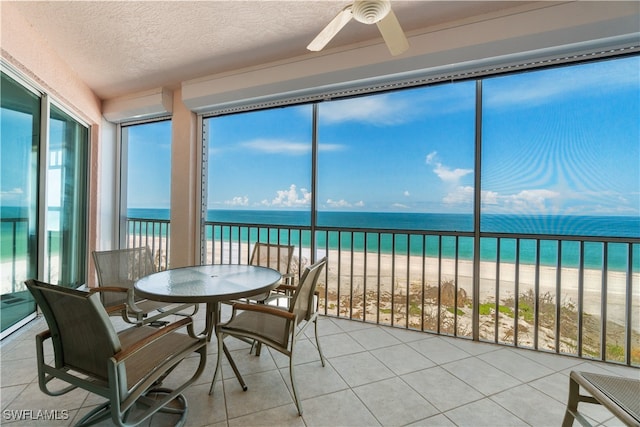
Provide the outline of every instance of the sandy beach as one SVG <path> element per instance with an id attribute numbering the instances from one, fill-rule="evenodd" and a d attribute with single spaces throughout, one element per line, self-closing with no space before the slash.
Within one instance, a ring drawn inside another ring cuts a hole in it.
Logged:
<path id="1" fill-rule="evenodd" d="M 456 281 L 459 289 L 463 288 L 470 297 L 473 293 L 473 262 L 469 260 L 457 260 L 457 281 L 455 259 L 441 259 L 427 257 L 400 255 L 382 254 L 358 252 L 330 250 L 326 252 L 319 249 L 317 257 L 328 256 L 328 276 L 329 290 L 337 291 L 339 282 L 341 295 L 350 295 L 352 287 L 357 292 L 376 290 L 380 283 L 380 291 L 391 293 L 392 278 L 396 292 L 404 292 L 416 284 L 422 285 L 424 272 L 424 282 L 426 286 L 437 286 L 439 282 Z M 480 302 L 493 302 L 512 298 L 535 288 L 536 278 L 536 265 L 520 264 L 518 268 L 517 293 L 516 288 L 516 264 L 501 262 L 497 268 L 497 263 L 482 261 L 480 265 Z M 557 267 L 539 266 L 539 295 L 548 294 L 564 303 L 578 304 L 580 269 L 561 267 L 558 275 Z M 606 275 L 608 320 L 624 324 L 626 297 L 627 273 L 619 271 L 607 271 Z M 583 280 L 583 311 L 593 315 L 600 315 L 602 297 L 603 271 L 585 268 Z M 632 275 L 634 310 L 634 325 L 640 330 L 640 272 Z M 231 262 L 242 260 L 248 259 L 248 249 L 244 246 L 238 250 L 237 244 L 232 244 L 230 253 L 225 246 L 226 253 L 223 262 L 229 262 L 228 253 L 232 255 Z M 303 267 L 309 263 L 310 255 L 309 248 L 301 251 Z M 218 246 L 214 262 L 221 262 Z M 207 260 L 212 260 L 212 251 L 210 246 Z M 294 263 L 299 263 L 296 248 Z M 496 284 L 500 292 L 496 296 Z"/>
<path id="2" fill-rule="evenodd" d="M 441 292 L 443 286 L 457 286 L 458 294 L 470 304 L 473 293 L 473 261 L 441 258 L 371 253 L 331 250 L 327 252 L 319 250 L 317 257 L 328 256 L 326 299 L 324 277 L 320 278 L 319 287 L 322 295 L 320 304 L 330 314 L 360 317 L 365 309 L 370 320 L 378 315 L 381 323 L 391 323 L 391 300 L 394 305 L 394 324 L 405 324 L 407 315 L 415 317 L 406 301 L 418 301 L 429 291 Z M 536 265 L 525 264 L 501 263 L 482 261 L 480 265 L 480 304 L 513 305 L 514 297 L 530 293 L 534 295 L 536 284 Z M 599 319 L 601 314 L 603 282 L 606 282 L 607 322 L 624 326 L 626 313 L 627 273 L 619 271 L 607 271 L 605 277 L 601 270 L 585 269 L 583 273 L 583 312 Z M 580 270 L 575 268 L 540 266 L 538 270 L 538 295 L 548 302 L 560 301 L 562 306 L 569 306 L 576 310 L 579 299 Z M 247 262 L 250 248 L 233 243 L 221 249 L 217 245 L 215 253 L 209 244 L 206 263 Z M 640 273 L 634 272 L 631 278 L 632 290 L 632 328 L 636 336 L 640 334 Z M 456 315 L 457 333 L 463 335 L 471 330 L 471 310 L 463 309 Z M 438 310 L 426 296 L 425 303 L 413 303 L 432 313 L 439 313 L 439 322 L 453 322 L 453 312 Z M 291 271 L 297 273 L 299 268 L 309 264 L 310 252 L 308 248 L 296 249 Z M 496 317 L 494 312 L 488 316 L 481 316 L 481 334 L 494 335 Z M 500 335 L 508 336 L 515 320 L 500 313 L 498 317 Z M 2 294 L 12 291 L 4 288 L 11 283 L 12 267 L 10 263 L 2 263 Z M 546 331 L 541 328 L 542 333 L 538 335 L 543 347 L 552 347 L 555 334 L 553 330 Z M 528 334 L 522 333 L 518 340 L 521 345 L 532 339 Z M 428 316 L 422 312 L 410 322 L 419 324 L 421 316 Z M 18 262 L 15 267 L 17 273 L 26 266 Z M 522 330 L 533 329 L 524 322 Z M 365 297 L 368 307 L 362 307 Z"/>
<path id="3" fill-rule="evenodd" d="M 473 262 L 468 260 L 457 260 L 457 281 L 455 259 L 442 259 L 440 265 L 437 258 L 424 258 L 416 256 L 396 255 L 394 260 L 391 254 L 367 254 L 366 259 L 363 252 L 343 253 L 338 267 L 338 251 L 333 250 L 328 252 L 330 278 L 328 283 L 337 283 L 339 269 L 341 288 L 345 284 L 349 286 L 352 279 L 355 287 L 364 286 L 365 271 L 367 288 L 380 282 L 383 290 L 391 292 L 390 279 L 393 274 L 396 289 L 405 287 L 409 284 L 422 283 L 424 266 L 424 280 L 426 285 L 436 286 L 439 282 L 456 281 L 459 288 L 463 288 L 471 296 L 473 292 Z M 496 301 L 496 284 L 500 285 L 498 299 L 513 297 L 516 292 L 516 264 L 501 262 L 498 268 L 496 262 L 480 262 L 480 301 Z M 568 299 L 577 304 L 578 300 L 579 280 L 580 269 L 560 267 L 560 276 L 556 267 L 539 266 L 539 293 L 556 295 L 558 283 L 560 287 L 559 297 L 562 302 Z M 627 281 L 627 273 L 618 271 L 608 271 L 606 275 L 607 287 L 607 302 L 610 319 L 623 323 Z M 585 269 L 583 283 L 584 296 L 583 301 L 584 310 L 591 314 L 600 314 L 603 274 L 601 270 Z M 521 264 L 518 267 L 518 294 L 534 289 L 536 281 L 535 265 Z M 634 301 L 640 301 L 640 273 L 633 273 L 632 278 Z M 640 309 L 636 303 L 635 310 Z"/>

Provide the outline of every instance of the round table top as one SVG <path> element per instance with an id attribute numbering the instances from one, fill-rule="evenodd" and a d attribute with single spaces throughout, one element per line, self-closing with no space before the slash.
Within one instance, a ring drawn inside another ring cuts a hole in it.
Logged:
<path id="1" fill-rule="evenodd" d="M 269 291 L 274 288 L 280 283 L 281 275 L 277 270 L 265 267 L 246 265 L 228 265 L 208 265 L 185 267 L 167 270 L 151 274 L 140 279 L 134 285 L 136 294 L 142 297 L 163 302 L 205 303 L 229 300 L 261 294 Z"/>

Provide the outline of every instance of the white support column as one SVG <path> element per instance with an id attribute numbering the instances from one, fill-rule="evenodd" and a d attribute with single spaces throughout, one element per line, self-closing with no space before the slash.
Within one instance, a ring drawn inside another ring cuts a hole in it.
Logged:
<path id="1" fill-rule="evenodd" d="M 173 98 L 172 138 L 171 171 L 171 214 L 170 255 L 169 264 L 171 268 L 199 264 L 199 230 L 198 226 L 200 211 L 199 179 L 197 131 L 196 126 L 197 116 L 183 105 L 180 90 L 175 90 Z"/>

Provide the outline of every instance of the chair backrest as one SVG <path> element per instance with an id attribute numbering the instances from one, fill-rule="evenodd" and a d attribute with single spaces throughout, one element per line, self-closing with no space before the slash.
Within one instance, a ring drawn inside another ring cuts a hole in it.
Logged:
<path id="1" fill-rule="evenodd" d="M 314 295 L 318 279 L 323 268 L 327 262 L 327 257 L 324 257 L 313 265 L 306 267 L 295 292 L 293 295 L 289 305 L 289 311 L 295 314 L 298 322 L 305 320 L 309 320 L 315 311 Z"/>
<path id="2" fill-rule="evenodd" d="M 106 311 L 101 303 L 97 294 L 45 283 L 34 280 L 27 280 L 26 284 L 43 313 L 51 333 L 54 350 L 56 368 L 68 367 L 78 371 L 108 381 L 107 366 L 107 360 L 121 349 L 120 341 Z"/>
<path id="3" fill-rule="evenodd" d="M 134 283 L 140 278 L 156 272 L 150 249 L 145 246 L 143 247 L 130 248 L 106 251 L 94 251 L 93 256 L 98 276 L 98 282 L 99 286 L 115 286 L 128 288 L 132 288 Z M 104 293 L 101 296 L 103 304 L 106 306 L 121 304 L 126 302 L 126 294 Z"/>
<path id="4" fill-rule="evenodd" d="M 256 242 L 249 263 L 252 265 L 272 268 L 277 270 L 282 274 L 288 274 L 290 271 L 290 265 L 294 250 L 294 246 L 288 245 L 281 245 Z"/>

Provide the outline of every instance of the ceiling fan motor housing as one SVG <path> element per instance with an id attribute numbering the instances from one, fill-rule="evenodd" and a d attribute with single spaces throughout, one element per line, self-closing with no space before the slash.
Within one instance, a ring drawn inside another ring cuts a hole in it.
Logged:
<path id="1" fill-rule="evenodd" d="M 356 0 L 352 7 L 352 16 L 358 21 L 365 24 L 374 24 L 381 20 L 388 14 L 391 9 L 390 1 L 386 0 Z"/>

